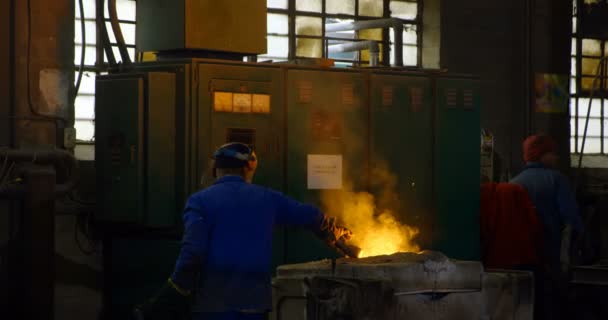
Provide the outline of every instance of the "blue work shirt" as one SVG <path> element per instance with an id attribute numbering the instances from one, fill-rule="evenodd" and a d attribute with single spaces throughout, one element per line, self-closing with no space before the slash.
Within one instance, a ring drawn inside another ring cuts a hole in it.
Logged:
<path id="1" fill-rule="evenodd" d="M 510 181 L 512 182 L 521 185 L 527 190 L 530 198 L 544 227 L 544 231 L 545 245 L 547 249 L 547 256 L 549 264 L 553 266 L 559 266 L 560 261 L 561 241 L 561 236 L 562 228 L 567 224 L 572 225 L 577 232 L 582 232 L 583 228 L 582 221 L 578 213 L 578 208 L 574 194 L 566 177 L 556 170 L 550 169 L 539 163 L 533 162 L 529 162 L 522 172 Z"/>
<path id="2" fill-rule="evenodd" d="M 240 176 L 226 176 L 217 180 L 212 186 L 194 194 L 188 199 L 183 216 L 185 229 L 181 249 L 172 278 L 175 283 L 185 289 L 194 291 L 193 312 L 230 312 L 246 310 L 271 310 L 271 261 L 273 229 L 275 225 L 305 226 L 316 232 L 320 229 L 324 216 L 316 207 L 298 202 L 278 192 L 259 186 L 247 183 Z"/>

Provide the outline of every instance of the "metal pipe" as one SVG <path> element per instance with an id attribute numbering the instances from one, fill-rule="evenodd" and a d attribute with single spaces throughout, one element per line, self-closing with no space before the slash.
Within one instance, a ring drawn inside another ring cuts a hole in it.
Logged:
<path id="1" fill-rule="evenodd" d="M 364 20 L 351 22 L 347 22 L 328 24 L 325 25 L 326 32 L 351 31 L 382 28 L 393 28 L 395 49 L 394 58 L 395 62 L 395 66 L 402 67 L 403 65 L 403 23 L 400 19 L 394 18 L 386 18 L 388 19 Z"/>
<path id="2" fill-rule="evenodd" d="M 51 164 L 59 171 L 67 167 L 68 177 L 66 181 L 62 184 L 56 184 L 54 193 L 57 198 L 66 194 L 76 186 L 78 179 L 78 163 L 75 157 L 70 153 L 64 150 L 59 149 L 45 150 L 33 150 L 11 149 L 0 149 L 0 158 L 5 158 L 13 162 L 25 162 L 35 164 Z M 0 186 L 0 197 L 17 197 L 25 195 L 26 189 L 24 185 L 21 184 L 17 185 L 12 185 Z"/>
<path id="3" fill-rule="evenodd" d="M 333 53 L 350 52 L 368 49 L 370 52 L 370 66 L 374 67 L 378 65 L 379 55 L 379 46 L 377 42 L 372 40 L 366 40 L 364 41 L 350 42 L 339 44 L 330 45 L 328 48 L 328 53 Z"/>

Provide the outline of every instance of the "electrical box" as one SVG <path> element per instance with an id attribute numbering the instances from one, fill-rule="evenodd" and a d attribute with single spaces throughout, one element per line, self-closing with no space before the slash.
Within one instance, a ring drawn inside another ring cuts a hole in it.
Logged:
<path id="1" fill-rule="evenodd" d="M 420 231 L 416 241 L 424 248 L 429 248 L 432 241 L 432 225 L 433 221 L 432 202 L 433 197 L 432 193 L 433 125 L 432 117 L 433 111 L 432 89 L 433 79 L 427 75 L 421 74 L 406 75 L 397 73 L 378 72 L 371 75 L 370 127 L 371 131 L 371 191 L 378 196 L 384 194 L 388 183 L 394 185 L 394 191 L 398 197 L 386 204 L 392 212 L 396 213 L 401 222 L 417 227 Z"/>
<path id="2" fill-rule="evenodd" d="M 220 1 L 208 0 L 139 0 L 137 4 L 137 17 L 138 27 L 136 31 L 137 47 L 139 51 L 180 51 L 199 50 L 248 54 L 258 54 L 265 53 L 267 48 L 266 37 L 267 16 L 265 0 L 224 0 Z"/>
<path id="3" fill-rule="evenodd" d="M 292 69 L 287 71 L 287 162 L 289 167 L 287 171 L 287 193 L 297 199 L 315 204 L 324 209 L 332 210 L 322 206 L 321 195 L 330 196 L 345 191 L 363 191 L 367 189 L 368 151 L 368 114 L 365 75 L 359 72 L 333 70 L 329 71 Z M 336 256 L 336 253 L 315 237 L 310 231 L 295 229 L 289 232 L 286 239 L 286 260 L 291 263 L 315 260 Z"/>
<path id="4" fill-rule="evenodd" d="M 479 81 L 473 78 L 442 76 L 436 79 L 435 133 L 434 148 L 434 184 L 435 224 L 433 249 L 438 250 L 453 258 L 466 260 L 480 260 L 480 253 L 479 208 L 480 204 L 479 194 L 480 186 L 480 152 L 479 143 L 480 121 L 480 106 Z"/>
<path id="5" fill-rule="evenodd" d="M 109 222 L 125 222 L 143 225 L 149 227 L 163 227 L 174 226 L 178 219 L 176 215 L 175 172 L 175 76 L 169 73 L 151 72 L 150 73 L 118 76 L 108 76 L 97 79 L 96 86 L 97 97 L 95 106 L 96 120 L 96 152 L 98 208 L 97 219 Z"/>

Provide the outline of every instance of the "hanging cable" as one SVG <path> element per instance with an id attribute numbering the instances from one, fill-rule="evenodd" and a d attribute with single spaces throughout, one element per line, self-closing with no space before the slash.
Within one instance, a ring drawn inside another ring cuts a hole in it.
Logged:
<path id="1" fill-rule="evenodd" d="M 108 0 L 108 10 L 112 27 L 118 46 L 121 57 L 123 64 L 131 64 L 131 61 L 121 29 L 117 13 L 116 0 Z"/>
<path id="2" fill-rule="evenodd" d="M 104 0 L 96 0 L 96 20 L 97 28 L 100 32 L 102 45 L 104 51 L 105 51 L 108 63 L 111 67 L 117 66 L 117 62 L 114 53 L 110 44 L 109 36 L 108 31 L 106 27 L 104 7 Z"/>
<path id="3" fill-rule="evenodd" d="M 79 92 L 84 71 L 85 58 L 86 52 L 86 39 L 85 20 L 83 0 L 78 0 L 80 17 L 81 37 L 81 56 L 78 75 L 76 83 L 73 98 L 74 102 Z"/>

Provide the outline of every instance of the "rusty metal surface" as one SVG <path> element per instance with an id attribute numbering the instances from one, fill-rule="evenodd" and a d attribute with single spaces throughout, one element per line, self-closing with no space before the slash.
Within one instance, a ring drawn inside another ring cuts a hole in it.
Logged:
<path id="1" fill-rule="evenodd" d="M 15 43 L 15 77 L 14 81 L 15 111 L 11 116 L 15 124 L 15 142 L 16 146 L 37 145 L 61 145 L 63 138 L 63 128 L 71 126 L 74 113 L 71 95 L 74 78 L 74 1 L 63 0 L 59 1 L 29 0 L 25 1 L 15 1 L 14 25 Z"/>

